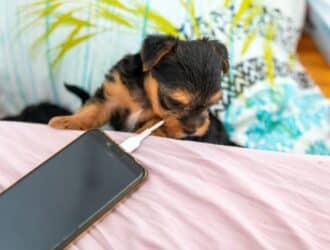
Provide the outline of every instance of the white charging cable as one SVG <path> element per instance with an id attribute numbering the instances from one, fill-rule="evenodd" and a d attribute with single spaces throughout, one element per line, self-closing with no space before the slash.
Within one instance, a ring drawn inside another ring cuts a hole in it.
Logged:
<path id="1" fill-rule="evenodd" d="M 164 124 L 164 121 L 161 121 L 152 126 L 153 127 L 148 128 L 139 134 L 130 137 L 120 144 L 121 148 L 127 152 L 127 153 L 131 153 L 135 151 L 138 147 L 139 148 L 143 140 L 147 138 L 151 133 L 160 127 Z"/>

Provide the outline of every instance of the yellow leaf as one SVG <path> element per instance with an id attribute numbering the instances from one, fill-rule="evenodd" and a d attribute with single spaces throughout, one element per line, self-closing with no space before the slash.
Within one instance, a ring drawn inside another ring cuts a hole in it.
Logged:
<path id="1" fill-rule="evenodd" d="M 228 7 L 230 5 L 231 1 L 232 0 L 225 0 L 224 5 L 226 7 Z"/>
<path id="2" fill-rule="evenodd" d="M 107 20 L 109 20 L 121 25 L 131 28 L 135 27 L 134 26 L 132 23 L 127 21 L 126 19 L 115 13 L 111 12 L 104 8 L 100 8 L 97 12 L 98 15 L 106 19 Z"/>
<path id="3" fill-rule="evenodd" d="M 62 7 L 62 3 L 60 2 L 52 4 L 48 5 L 45 5 L 43 9 L 40 11 L 41 10 L 37 10 L 35 11 L 30 13 L 30 15 L 38 14 L 38 18 L 43 18 L 47 16 L 52 13 L 54 13 L 56 9 L 58 9 L 61 5 Z"/>
<path id="4" fill-rule="evenodd" d="M 149 10 L 148 15 L 148 23 L 157 31 L 175 36 L 176 36 L 180 35 L 176 27 L 169 20 L 165 18 L 155 11 L 151 10 Z M 143 5 L 137 4 L 136 3 L 135 9 L 135 13 L 139 15 L 144 17 L 145 12 L 145 8 Z"/>
<path id="5" fill-rule="evenodd" d="M 30 3 L 27 3 L 22 6 L 18 7 L 21 9 L 30 9 L 34 7 L 38 7 L 42 6 L 43 7 L 48 4 L 49 5 L 56 3 L 60 3 L 62 1 L 60 0 L 42 0 L 38 1 L 34 1 Z"/>
<path id="6" fill-rule="evenodd" d="M 251 0 L 242 0 L 240 5 L 233 19 L 233 24 L 236 25 L 239 23 L 240 19 L 246 11 L 250 6 L 251 2 Z"/>
<path id="7" fill-rule="evenodd" d="M 134 10 L 130 8 L 129 8 L 124 4 L 120 1 L 118 0 L 99 0 L 101 4 L 102 3 L 103 3 L 119 9 L 131 12 Z"/>
<path id="8" fill-rule="evenodd" d="M 37 17 L 22 28 L 19 30 L 18 34 L 20 34 L 26 30 L 37 24 L 38 22 L 39 21 L 43 19 L 50 14 L 55 12 L 57 8 L 58 8 L 63 4 L 61 3 L 55 3 L 55 4 L 47 6 L 44 6 L 42 10 L 37 10 L 30 13 L 30 15 L 37 15 Z"/>
<path id="9" fill-rule="evenodd" d="M 296 54 L 293 50 L 293 52 L 288 53 L 288 66 L 291 70 L 293 68 L 295 59 L 296 59 Z"/>
<path id="10" fill-rule="evenodd" d="M 57 47 L 59 50 L 56 57 L 52 62 L 52 67 L 56 67 L 57 65 L 60 61 L 65 55 L 66 53 L 74 47 L 87 40 L 96 35 L 98 33 L 93 33 L 84 35 L 77 37 L 76 36 L 77 34 L 80 30 L 80 28 L 76 28 L 66 40 L 58 46 Z"/>
<path id="11" fill-rule="evenodd" d="M 255 17 L 259 15 L 260 14 L 262 10 L 262 6 L 260 5 L 254 5 L 251 11 L 248 13 L 243 21 L 243 27 L 247 27 L 251 24 Z"/>
<path id="12" fill-rule="evenodd" d="M 241 53 L 244 55 L 248 50 L 251 44 L 254 40 L 256 36 L 256 31 L 253 31 L 249 33 L 246 37 L 244 41 L 242 46 Z"/>
<path id="13" fill-rule="evenodd" d="M 76 10 L 66 13 L 62 14 L 58 14 L 56 15 L 57 19 L 56 21 L 52 22 L 46 32 L 45 32 L 35 40 L 32 46 L 32 50 L 38 48 L 43 41 L 50 37 L 51 34 L 59 27 L 67 26 L 80 27 L 91 27 L 95 26 L 93 23 L 79 19 L 73 16 L 73 12 L 77 11 Z"/>
<path id="14" fill-rule="evenodd" d="M 266 32 L 266 34 L 264 46 L 264 57 L 266 69 L 266 74 L 271 86 L 274 87 L 275 85 L 274 63 L 273 56 L 272 42 L 274 35 L 274 26 L 270 23 L 269 22 Z"/>

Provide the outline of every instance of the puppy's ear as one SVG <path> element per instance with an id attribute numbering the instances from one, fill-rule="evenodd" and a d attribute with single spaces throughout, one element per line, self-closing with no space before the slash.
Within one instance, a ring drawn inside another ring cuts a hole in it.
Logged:
<path id="1" fill-rule="evenodd" d="M 141 51 L 141 57 L 143 65 L 143 72 L 149 71 L 152 68 L 159 63 L 160 60 L 173 49 L 177 42 L 177 39 L 171 36 L 161 35 L 149 35 L 144 41 Z"/>
<path id="2" fill-rule="evenodd" d="M 222 62 L 223 68 L 224 73 L 227 73 L 229 68 L 228 53 L 227 49 L 224 44 L 223 44 L 216 40 L 212 40 L 208 41 L 216 52 L 219 55 Z"/>

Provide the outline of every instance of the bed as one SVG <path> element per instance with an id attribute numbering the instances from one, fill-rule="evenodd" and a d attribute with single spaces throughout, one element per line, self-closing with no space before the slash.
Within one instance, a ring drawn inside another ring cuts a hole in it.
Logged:
<path id="1" fill-rule="evenodd" d="M 96 223 L 78 239 L 71 244 L 69 249 L 117 249 L 233 249 L 330 249 L 330 157 L 275 153 L 198 143 L 150 137 L 134 155 L 150 172 L 147 182 L 113 211 Z M 43 125 L 0 122 L 0 192 L 8 187 L 81 133 L 77 131 L 63 131 L 55 130 Z M 110 131 L 108 135 L 119 142 L 129 135 Z"/>

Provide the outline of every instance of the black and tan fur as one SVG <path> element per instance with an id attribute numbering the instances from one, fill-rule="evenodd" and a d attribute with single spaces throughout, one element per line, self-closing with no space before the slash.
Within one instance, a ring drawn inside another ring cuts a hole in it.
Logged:
<path id="1" fill-rule="evenodd" d="M 154 134 L 173 138 L 201 138 L 209 133 L 212 127 L 222 128 L 221 135 L 224 139 L 223 145 L 229 141 L 222 126 L 210 126 L 209 106 L 219 101 L 222 96 L 220 85 L 222 75 L 227 71 L 228 65 L 227 51 L 223 44 L 215 40 L 201 39 L 203 40 L 181 41 L 171 36 L 153 35 L 146 38 L 139 53 L 125 56 L 107 74 L 102 85 L 83 107 L 74 114 L 67 116 L 54 117 L 49 123 L 54 128 L 86 130 L 102 126 L 110 121 L 114 128 L 118 130 L 139 132 L 150 126 L 161 119 L 165 122 L 163 127 L 157 130 Z M 211 121 L 216 122 L 216 118 Z"/>

